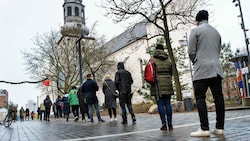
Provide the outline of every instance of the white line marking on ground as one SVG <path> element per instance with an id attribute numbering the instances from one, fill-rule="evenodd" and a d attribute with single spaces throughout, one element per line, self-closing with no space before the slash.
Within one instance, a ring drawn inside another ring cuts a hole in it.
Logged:
<path id="1" fill-rule="evenodd" d="M 63 141 L 77 141 L 88 140 L 97 139 L 106 138 L 113 137 L 122 136 L 136 134 L 144 133 L 149 132 L 159 131 L 159 128 L 155 129 L 151 129 L 147 130 L 136 131 L 132 132 L 122 133 L 107 135 L 97 136 L 92 137 L 80 138 L 74 139 L 64 140 L 60 140 Z M 239 119 L 245 118 L 249 118 L 250 116 L 250 115 L 247 115 L 243 116 L 230 118 L 224 119 L 227 121 Z M 179 128 L 191 126 L 198 125 L 201 123 L 191 123 L 193 124 L 188 124 L 176 126 L 173 127 L 175 128 Z M 215 120 L 213 121 L 209 121 L 210 123 L 212 122 L 216 122 Z"/>

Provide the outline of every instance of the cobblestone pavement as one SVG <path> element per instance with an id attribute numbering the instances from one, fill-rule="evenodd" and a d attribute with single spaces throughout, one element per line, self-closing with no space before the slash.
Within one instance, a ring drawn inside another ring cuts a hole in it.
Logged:
<path id="1" fill-rule="evenodd" d="M 12 124 L 11 128 L 6 128 L 2 125 L 0 125 L 0 141 L 80 141 L 84 140 L 99 141 L 122 141 L 126 140 L 133 141 L 141 140 L 146 141 L 159 141 L 163 140 L 174 141 L 244 141 L 250 141 L 250 109 L 245 109 L 241 110 L 234 110 L 226 111 L 225 131 L 224 135 L 220 135 L 220 136 L 212 134 L 208 137 L 190 137 L 190 132 L 197 130 L 199 126 L 199 120 L 197 112 L 173 113 L 173 123 L 174 131 L 161 131 L 160 128 L 161 124 L 160 119 L 158 114 L 137 114 L 137 124 L 132 124 L 131 119 L 128 120 L 128 125 L 120 125 L 121 117 L 119 116 L 117 122 L 107 122 L 108 118 L 107 116 L 102 117 L 107 121 L 104 123 L 89 123 L 91 122 L 84 123 L 80 121 L 74 122 L 72 118 L 68 123 L 65 119 L 55 120 L 52 119 L 50 122 L 38 121 L 39 120 L 20 122 L 18 121 Z M 212 130 L 215 126 L 215 112 L 209 112 L 210 130 Z"/>

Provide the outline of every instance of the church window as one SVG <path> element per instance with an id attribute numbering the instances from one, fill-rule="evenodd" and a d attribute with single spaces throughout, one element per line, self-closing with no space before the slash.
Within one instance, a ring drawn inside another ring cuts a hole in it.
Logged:
<path id="1" fill-rule="evenodd" d="M 71 7 L 67 7 L 67 16 L 72 16 L 72 11 Z"/>
<path id="2" fill-rule="evenodd" d="M 75 16 L 79 16 L 79 8 L 77 7 L 75 7 Z"/>

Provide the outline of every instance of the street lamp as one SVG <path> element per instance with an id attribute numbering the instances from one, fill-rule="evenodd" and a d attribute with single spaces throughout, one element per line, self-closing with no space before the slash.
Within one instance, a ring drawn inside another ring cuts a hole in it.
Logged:
<path id="1" fill-rule="evenodd" d="M 79 67 L 80 81 L 80 85 L 81 85 L 83 81 L 82 74 L 82 60 L 81 45 L 81 40 L 84 39 L 94 40 L 94 38 L 92 37 L 86 37 L 82 35 L 84 34 L 81 34 L 76 41 L 76 44 L 78 44 L 78 48 L 79 62 Z"/>
<path id="2" fill-rule="evenodd" d="M 238 5 L 240 12 L 239 18 L 240 16 L 241 18 L 241 27 L 243 31 L 245 39 L 246 49 L 247 49 L 248 61 L 248 69 L 250 66 L 250 58 L 248 44 L 249 46 L 249 39 L 247 37 L 246 33 L 248 30 L 249 29 L 245 29 L 245 26 L 243 16 L 241 5 L 240 0 L 234 0 L 231 2 L 235 3 L 235 7 L 237 7 Z"/>

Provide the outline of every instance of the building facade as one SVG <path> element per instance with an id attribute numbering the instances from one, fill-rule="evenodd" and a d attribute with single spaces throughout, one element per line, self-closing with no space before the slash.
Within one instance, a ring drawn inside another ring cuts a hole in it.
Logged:
<path id="1" fill-rule="evenodd" d="M 0 89 L 0 108 L 6 107 L 6 103 L 8 100 L 8 91 L 4 89 Z"/>

